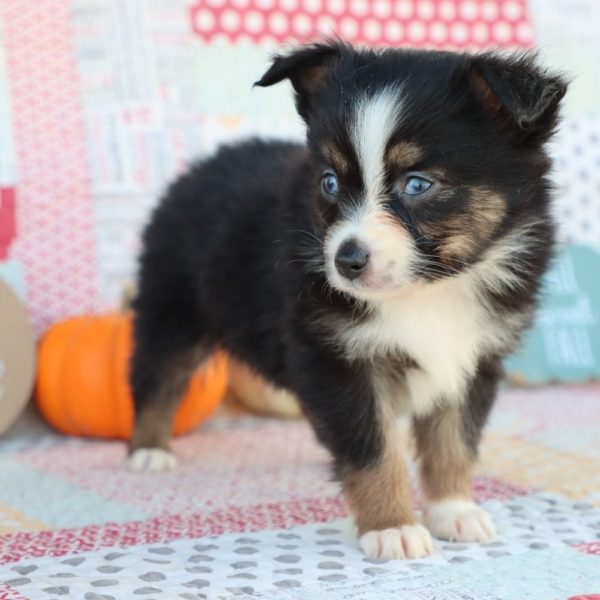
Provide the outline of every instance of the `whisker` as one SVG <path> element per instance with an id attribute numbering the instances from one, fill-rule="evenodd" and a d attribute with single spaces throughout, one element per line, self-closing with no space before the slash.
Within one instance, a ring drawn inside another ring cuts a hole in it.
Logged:
<path id="1" fill-rule="evenodd" d="M 287 264 L 288 265 L 296 263 L 302 263 L 306 264 L 317 263 L 318 261 L 317 259 L 303 258 L 298 258 L 287 261 L 286 265 Z"/>
<path id="2" fill-rule="evenodd" d="M 311 232 L 309 232 L 305 230 L 287 230 L 291 233 L 300 233 L 305 235 L 316 241 L 320 244 L 324 243 L 323 242 L 318 236 Z"/>
<path id="3" fill-rule="evenodd" d="M 450 259 L 454 262 L 461 264 L 468 267 L 472 266 L 472 264 L 457 258 Z M 438 258 L 433 255 L 423 254 L 424 257 L 436 259 Z"/>
<path id="4" fill-rule="evenodd" d="M 435 267 L 446 271 L 451 272 L 456 274 L 461 273 L 461 270 L 454 267 L 450 265 L 445 264 L 441 264 L 436 260 L 427 260 L 430 255 L 422 255 L 426 260 L 422 262 L 421 264 L 425 266 Z M 472 265 L 463 261 L 458 261 L 468 267 Z M 430 258 L 435 258 L 434 256 Z"/>

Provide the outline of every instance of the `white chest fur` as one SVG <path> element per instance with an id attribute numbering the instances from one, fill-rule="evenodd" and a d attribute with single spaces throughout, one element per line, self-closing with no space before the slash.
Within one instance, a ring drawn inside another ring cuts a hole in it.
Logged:
<path id="1" fill-rule="evenodd" d="M 440 402 L 456 403 L 462 401 L 468 381 L 474 374 L 483 351 L 501 346 L 506 339 L 504 323 L 500 323 L 484 304 L 477 292 L 474 278 L 467 274 L 433 284 L 424 284 L 413 288 L 400 295 L 373 303 L 373 312 L 370 319 L 346 331 L 343 335 L 343 342 L 350 357 L 371 358 L 377 365 L 378 357 L 402 353 L 413 359 L 420 367 L 408 369 L 403 390 L 397 390 L 398 397 L 395 401 L 398 407 L 413 414 L 427 414 Z"/>

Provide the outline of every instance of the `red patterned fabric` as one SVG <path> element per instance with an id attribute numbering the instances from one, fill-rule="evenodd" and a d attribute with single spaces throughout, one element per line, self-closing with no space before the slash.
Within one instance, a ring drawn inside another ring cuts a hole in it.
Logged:
<path id="1" fill-rule="evenodd" d="M 197 0 L 189 10 L 193 31 L 207 42 L 223 39 L 232 42 L 247 39 L 257 42 L 283 42 L 291 38 L 303 42 L 326 36 L 338 36 L 346 41 L 373 46 L 392 45 L 430 46 L 441 48 L 484 48 L 490 46 L 530 47 L 533 42 L 533 31 L 527 12 L 525 0 L 482 1 L 478 0 L 350 0 L 201 0 Z"/>
<path id="2" fill-rule="evenodd" d="M 329 476 L 329 458 L 306 423 L 229 417 L 214 421 L 195 433 L 174 440 L 174 449 L 180 463 L 175 473 L 135 474 L 124 468 L 125 444 L 36 436 L 23 445 L 0 444 L 0 587 L 0 599 L 40 598 L 49 593 L 76 598 L 96 598 L 99 591 L 120 600 L 142 596 L 156 587 L 156 597 L 184 597 L 198 584 L 207 598 L 225 597 L 243 583 L 259 593 L 293 577 L 294 585 L 324 585 L 335 568 L 347 577 L 346 585 L 353 593 L 382 569 L 399 570 L 393 585 L 421 585 L 424 574 L 398 560 L 382 566 L 364 562 L 340 487 Z M 443 598 L 484 598 L 492 600 L 526 598 L 525 592 L 541 591 L 530 600 L 564 600 L 597 591 L 600 512 L 598 508 L 598 385 L 565 389 L 503 390 L 484 439 L 472 496 L 492 515 L 500 538 L 486 545 L 436 542 L 437 553 L 428 559 L 427 586 L 435 575 L 443 590 L 450 576 L 457 589 Z M 564 418 L 576 405 L 579 415 Z M 277 590 L 264 598 L 280 600 Z M 409 465 L 415 484 L 415 463 Z M 423 599 L 434 596 L 421 590 Z"/>
<path id="3" fill-rule="evenodd" d="M 0 23 L 10 110 L 11 143 L 15 156 L 7 156 L 7 164 L 16 166 L 8 184 L 18 190 L 18 203 L 5 225 L 13 242 L 7 252 L 7 231 L 0 231 L 0 260 L 12 259 L 25 275 L 26 300 L 38 331 L 64 317 L 118 306 L 124 286 L 134 277 L 138 233 L 167 180 L 199 154 L 234 135 L 269 134 L 287 135 L 293 126 L 259 106 L 247 113 L 247 105 L 223 106 L 240 77 L 255 78 L 262 67 L 256 47 L 247 53 L 248 70 L 227 58 L 216 60 L 210 88 L 194 78 L 195 64 L 215 63 L 214 45 L 247 42 L 266 45 L 264 57 L 282 42 L 316 40 L 328 35 L 359 44 L 451 48 L 524 48 L 532 46 L 534 35 L 525 0 L 194 0 L 189 6 L 149 3 L 137 17 L 133 4 L 99 2 L 94 10 L 64 0 L 10 0 L 0 3 Z"/>
<path id="4" fill-rule="evenodd" d="M 58 318 L 95 309 L 98 305 L 97 270 L 91 190 L 79 80 L 72 43 L 70 2 L 49 0 L 27 0 L 18 2 L 0 2 L 0 17 L 3 26 L 2 39 L 4 47 L 12 109 L 14 145 L 17 159 L 19 199 L 16 213 L 19 233 L 11 249 L 10 257 L 22 262 L 25 268 L 28 304 L 39 329 Z"/>
<path id="5" fill-rule="evenodd" d="M 581 544 L 574 546 L 576 549 L 587 554 L 595 555 L 600 556 L 600 541 L 594 542 L 583 544 Z"/>
<path id="6" fill-rule="evenodd" d="M 12 242 L 16 235 L 16 226 L 15 213 L 16 207 L 15 188 L 0 188 L 0 260 L 6 259 L 8 254 L 8 250 Z"/>
<path id="7" fill-rule="evenodd" d="M 232 507 L 215 511 L 183 515 L 169 515 L 148 520 L 121 524 L 110 523 L 85 527 L 35 532 L 23 532 L 0 537 L 0 564 L 17 562 L 27 558 L 64 555 L 108 548 L 157 543 L 186 538 L 198 538 L 230 533 L 259 531 L 269 529 L 283 529 L 303 524 L 325 522 L 348 515 L 342 497 L 332 498 L 315 498 L 276 503 L 255 505 L 247 507 Z"/>
<path id="8" fill-rule="evenodd" d="M 0 600 L 30 600 L 25 596 L 24 596 L 17 591 L 9 585 L 4 585 L 0 584 Z"/>

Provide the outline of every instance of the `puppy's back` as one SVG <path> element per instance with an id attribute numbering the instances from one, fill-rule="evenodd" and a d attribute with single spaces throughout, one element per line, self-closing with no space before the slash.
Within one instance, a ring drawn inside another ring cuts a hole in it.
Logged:
<path id="1" fill-rule="evenodd" d="M 278 340 L 279 336 L 266 335 L 278 329 L 277 316 L 283 313 L 283 289 L 278 280 L 284 266 L 282 225 L 285 197 L 295 170 L 304 155 L 304 147 L 289 142 L 254 140 L 222 147 L 216 154 L 196 164 L 172 184 L 155 210 L 145 231 L 140 266 L 139 293 L 134 306 L 139 315 L 136 332 L 143 337 L 146 329 L 152 330 L 152 315 L 163 315 L 163 319 L 185 320 L 191 335 L 195 329 L 232 351 L 243 355 L 258 342 L 263 346 L 260 356 L 274 379 L 278 379 L 282 352 L 278 344 L 267 344 L 267 340 Z"/>

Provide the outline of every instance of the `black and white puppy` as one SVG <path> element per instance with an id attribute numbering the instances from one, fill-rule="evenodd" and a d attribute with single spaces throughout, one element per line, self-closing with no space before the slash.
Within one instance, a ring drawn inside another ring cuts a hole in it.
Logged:
<path id="1" fill-rule="evenodd" d="M 307 125 L 307 145 L 255 140 L 222 149 L 175 182 L 156 210 L 145 233 L 135 323 L 135 348 L 131 375 L 137 413 L 130 460 L 132 468 L 157 470 L 174 467 L 174 458 L 168 451 L 173 415 L 191 373 L 215 348 L 222 348 L 276 386 L 296 394 L 319 439 L 333 454 L 335 469 L 356 522 L 363 550 L 371 557 L 415 558 L 432 553 L 432 536 L 469 542 L 490 540 L 496 534 L 490 517 L 471 500 L 470 480 L 482 429 L 495 398 L 503 356 L 512 351 L 531 319 L 540 282 L 552 252 L 553 235 L 547 174 L 550 162 L 544 148 L 557 123 L 558 106 L 567 86 L 562 79 L 541 69 L 533 56 L 474 55 L 401 49 L 361 50 L 333 42 L 301 47 L 277 57 L 256 85 L 266 87 L 288 78 L 294 87 L 297 109 Z M 425 527 L 415 517 L 397 423 L 398 415 L 411 416 L 420 468 Z"/>

